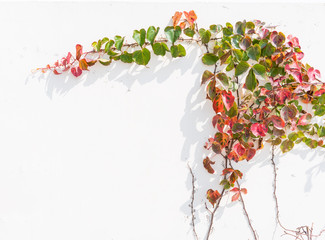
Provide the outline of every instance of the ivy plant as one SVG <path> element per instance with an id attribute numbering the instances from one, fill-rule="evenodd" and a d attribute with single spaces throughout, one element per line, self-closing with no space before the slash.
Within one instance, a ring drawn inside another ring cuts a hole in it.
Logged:
<path id="1" fill-rule="evenodd" d="M 147 29 L 134 30 L 133 35 L 134 43 L 124 43 L 124 37 L 118 35 L 112 38 L 105 37 L 92 43 L 92 50 L 84 51 L 82 46 L 77 43 L 75 54 L 69 53 L 52 65 L 37 69 L 43 72 L 52 71 L 55 75 L 70 71 L 75 77 L 79 77 L 93 65 L 100 64 L 107 66 L 116 60 L 128 64 L 148 65 L 153 54 L 160 56 L 170 56 L 174 58 L 180 58 L 186 56 L 186 50 L 182 44 L 197 44 L 204 47 L 205 51 L 202 56 L 202 63 L 213 68 L 202 73 L 201 85 L 205 86 L 207 102 L 209 100 L 214 111 L 211 122 L 215 130 L 207 140 L 204 147 L 209 151 L 203 158 L 203 165 L 209 174 L 217 174 L 221 176 L 215 189 L 207 189 L 207 201 L 213 206 L 212 210 L 206 205 L 206 209 L 210 212 L 211 216 L 206 239 L 210 238 L 214 215 L 218 208 L 221 200 L 226 194 L 231 194 L 232 201 L 240 200 L 254 238 L 258 240 L 258 235 L 251 222 L 244 201 L 244 196 L 248 191 L 240 183 L 244 173 L 234 167 L 234 162 L 245 161 L 252 161 L 257 152 L 261 150 L 265 144 L 272 144 L 271 161 L 274 167 L 274 197 L 276 202 L 277 216 L 277 221 L 284 230 L 286 234 L 294 236 L 298 239 L 313 239 L 312 228 L 306 230 L 301 227 L 296 230 L 289 230 L 281 224 L 278 215 L 278 204 L 276 194 L 276 168 L 274 162 L 274 152 L 277 147 L 284 153 L 288 152 L 298 144 L 304 144 L 312 149 L 319 147 L 324 148 L 325 126 L 314 122 L 315 117 L 322 117 L 325 113 L 325 83 L 320 80 L 321 75 L 319 70 L 302 62 L 304 56 L 298 38 L 291 35 L 286 36 L 272 27 L 266 27 L 262 21 L 239 21 L 234 24 L 228 23 L 224 25 L 213 24 L 207 28 L 198 28 L 196 15 L 193 10 L 189 12 L 176 12 L 172 19 L 173 25 L 165 27 L 164 32 L 165 37 L 157 39 L 160 28 L 151 26 Z M 218 155 L 223 158 L 224 169 L 220 172 L 216 173 L 214 169 L 215 159 Z M 195 220 L 193 207 L 194 193 L 194 182 L 193 180 L 192 209 L 192 222 L 194 237 L 198 239 L 195 229 Z"/>

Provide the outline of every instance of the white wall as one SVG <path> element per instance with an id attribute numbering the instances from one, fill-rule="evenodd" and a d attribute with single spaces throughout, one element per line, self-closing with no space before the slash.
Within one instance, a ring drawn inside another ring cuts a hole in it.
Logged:
<path id="1" fill-rule="evenodd" d="M 1 111 L 0 128 L 0 240 L 69 240 L 73 239 L 122 240 L 140 240 L 192 239 L 190 220 L 189 202 L 191 191 L 191 180 L 187 166 L 188 161 L 193 167 L 198 189 L 195 201 L 197 230 L 201 240 L 205 235 L 207 228 L 207 213 L 204 207 L 206 189 L 217 187 L 219 176 L 213 178 L 203 169 L 202 160 L 207 153 L 202 147 L 205 141 L 213 132 L 210 122 L 213 113 L 209 102 L 205 101 L 204 89 L 200 87 L 200 76 L 205 69 L 200 60 L 202 48 L 186 45 L 188 55 L 182 59 L 163 58 L 154 56 L 148 68 L 118 63 L 108 67 L 96 66 L 88 73 L 77 79 L 70 75 L 55 76 L 30 73 L 31 69 L 52 63 L 74 49 L 75 44 L 80 43 L 88 50 L 93 41 L 105 36 L 112 37 L 116 34 L 131 37 L 133 30 L 152 25 L 164 27 L 170 23 L 170 18 L 176 10 L 196 10 L 199 27 L 207 27 L 211 24 L 257 19 L 276 25 L 287 35 L 294 34 L 299 38 L 307 62 L 325 74 L 324 52 L 325 4 L 296 3 L 278 4 L 264 3 L 256 4 L 234 3 L 184 3 L 172 4 L 152 3 L 22 2 L 10 3 L 0 2 L 1 37 L 0 42 L 0 107 Z M 278 186 L 281 216 L 283 223 L 290 228 L 314 223 L 315 234 L 325 226 L 324 188 L 325 178 L 324 150 L 310 150 L 301 146 L 290 153 L 277 155 L 279 174 Z M 275 214 L 272 196 L 272 170 L 269 160 L 269 150 L 267 146 L 253 161 L 237 164 L 245 174 L 241 184 L 249 190 L 245 198 L 248 210 L 261 240 L 280 239 L 282 232 L 275 224 Z M 215 220 L 213 239 L 253 239 L 239 202 L 233 203 L 227 196 L 222 203 Z"/>

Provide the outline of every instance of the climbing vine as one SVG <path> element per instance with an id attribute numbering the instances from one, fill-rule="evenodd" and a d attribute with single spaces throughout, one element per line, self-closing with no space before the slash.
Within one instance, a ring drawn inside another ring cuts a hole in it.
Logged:
<path id="1" fill-rule="evenodd" d="M 157 38 L 160 28 L 151 26 L 147 29 L 134 30 L 133 35 L 134 43 L 125 43 L 124 37 L 116 35 L 112 40 L 106 37 L 92 43 L 92 50 L 84 52 L 83 47 L 77 43 L 75 55 L 69 52 L 67 56 L 44 68 L 39 68 L 42 72 L 51 71 L 57 75 L 69 71 L 77 78 L 97 63 L 107 66 L 114 61 L 121 61 L 125 63 L 135 63 L 139 65 L 148 65 L 152 54 L 163 56 L 169 54 L 174 58 L 183 57 L 187 54 L 182 42 L 197 44 L 204 47 L 205 51 L 202 57 L 203 64 L 210 66 L 209 70 L 204 70 L 200 83 L 206 87 L 206 99 L 211 102 L 214 113 L 212 124 L 215 130 L 205 144 L 204 148 L 210 151 L 203 159 L 203 165 L 209 174 L 216 174 L 221 175 L 220 181 L 215 184 L 220 186 L 221 190 L 213 189 L 208 189 L 206 196 L 212 207 L 205 204 L 207 211 L 211 214 L 206 239 L 209 239 L 213 224 L 214 215 L 218 208 L 221 200 L 227 194 L 231 194 L 232 201 L 240 200 L 254 238 L 258 240 L 258 235 L 251 222 L 243 197 L 249 191 L 239 183 L 244 174 L 239 170 L 233 167 L 233 162 L 245 161 L 251 161 L 264 144 L 268 143 L 272 145 L 271 161 L 274 171 L 274 195 L 276 206 L 276 219 L 287 235 L 293 236 L 297 239 L 310 239 L 314 236 L 310 227 L 300 227 L 295 230 L 286 229 L 280 222 L 278 202 L 276 195 L 276 180 L 277 174 L 274 159 L 274 152 L 277 147 L 284 153 L 293 149 L 294 145 L 302 143 L 311 148 L 324 147 L 325 127 L 315 121 L 316 117 L 322 117 L 325 113 L 325 83 L 320 80 L 320 71 L 302 62 L 304 55 L 301 49 L 298 38 L 291 35 L 286 36 L 272 27 L 267 27 L 262 21 L 247 21 L 237 22 L 234 26 L 227 22 L 225 26 L 213 24 L 208 29 L 198 28 L 196 15 L 194 11 L 187 12 L 175 12 L 172 18 L 173 25 L 164 29 L 165 38 Z M 190 167 L 193 188 L 192 195 L 191 208 L 194 237 L 198 239 L 195 229 L 195 221 L 193 205 L 195 191 L 194 186 L 194 175 Z M 214 169 L 215 159 L 218 155 L 222 157 L 224 169 L 221 173 L 216 173 Z"/>

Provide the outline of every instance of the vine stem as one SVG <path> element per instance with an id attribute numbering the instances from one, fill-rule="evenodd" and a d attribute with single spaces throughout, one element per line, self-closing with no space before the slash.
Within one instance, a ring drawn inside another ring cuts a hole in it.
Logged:
<path id="1" fill-rule="evenodd" d="M 273 177 L 274 175 L 273 182 L 273 197 L 275 202 L 276 214 L 276 220 L 280 227 L 284 230 L 284 234 L 282 235 L 287 235 L 295 237 L 295 239 L 304 240 L 303 236 L 307 236 L 307 240 L 312 240 L 314 236 L 315 237 L 318 237 L 322 235 L 325 231 L 325 229 L 322 230 L 316 235 L 313 234 L 313 226 L 309 227 L 310 226 L 302 226 L 297 228 L 297 230 L 292 230 L 285 227 L 283 225 L 280 220 L 279 214 L 280 215 L 278 200 L 276 192 L 277 186 L 276 184 L 277 180 L 277 170 L 274 159 L 275 157 L 275 145 L 272 145 L 272 149 L 271 160 L 270 158 L 273 168 Z"/>
<path id="2" fill-rule="evenodd" d="M 190 167 L 189 163 L 187 164 L 192 178 L 192 186 L 191 201 L 190 203 L 191 213 L 192 229 L 195 240 L 197 240 L 199 239 L 195 228 L 195 212 L 194 207 L 195 191 L 195 177 L 191 167 Z"/>
<path id="3" fill-rule="evenodd" d="M 221 201 L 223 197 L 225 192 L 225 188 L 223 188 L 223 190 L 221 192 L 220 197 L 217 202 L 215 207 L 212 212 L 207 206 L 205 202 L 205 205 L 206 209 L 210 212 L 210 220 L 208 230 L 206 236 L 206 240 L 209 240 L 212 229 L 214 218 L 214 216 L 216 212 L 219 207 Z M 223 156 L 225 160 L 225 168 L 227 168 L 228 164 L 228 159 L 227 157 L 223 155 Z M 226 179 L 226 175 L 225 174 L 224 179 Z"/>
<path id="4" fill-rule="evenodd" d="M 251 231 L 253 234 L 255 240 L 258 240 L 258 235 L 256 231 L 253 226 L 247 211 L 246 207 L 241 191 L 240 191 L 239 192 L 239 193 L 244 212 L 248 223 L 250 227 Z M 241 188 L 241 187 L 237 179 L 236 182 L 236 183 L 239 189 L 239 191 Z M 229 163 L 230 167 L 233 169 L 234 169 L 230 161 Z"/>

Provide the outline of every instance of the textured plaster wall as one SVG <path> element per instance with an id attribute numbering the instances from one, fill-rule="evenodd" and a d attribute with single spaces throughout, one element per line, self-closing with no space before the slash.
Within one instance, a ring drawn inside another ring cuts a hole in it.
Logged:
<path id="1" fill-rule="evenodd" d="M 325 3 L 251 3 L 164 3 L 44 2 L 0 2 L 1 37 L 0 42 L 0 110 L 0 240 L 94 240 L 182 240 L 193 239 L 190 224 L 189 202 L 191 193 L 191 180 L 186 163 L 191 165 L 197 178 L 196 184 L 197 190 L 195 202 L 197 230 L 201 240 L 205 238 L 208 216 L 204 206 L 206 189 L 217 187 L 219 176 L 212 177 L 203 169 L 202 160 L 206 153 L 202 146 L 206 140 L 213 132 L 210 122 L 213 113 L 209 102 L 205 101 L 204 89 L 200 87 L 201 74 L 206 69 L 200 60 L 203 49 L 193 46 L 185 46 L 188 54 L 184 59 L 175 59 L 152 56 L 152 60 L 147 67 L 115 63 L 108 67 L 99 66 L 92 67 L 90 72 L 77 79 L 70 75 L 55 76 L 51 75 L 31 74 L 31 69 L 44 66 L 62 57 L 78 43 L 89 49 L 92 42 L 105 36 L 112 37 L 117 34 L 130 38 L 134 29 L 146 28 L 151 25 L 165 27 L 176 10 L 196 10 L 199 27 L 207 27 L 211 24 L 257 19 L 275 25 L 287 35 L 291 33 L 299 38 L 307 62 L 325 74 L 324 49 Z M 278 153 L 275 160 L 279 169 L 278 192 L 282 223 L 291 228 L 314 223 L 315 233 L 325 227 L 324 206 L 325 165 L 324 150 L 310 150 L 302 146 L 285 155 Z M 281 237 L 282 231 L 275 223 L 274 203 L 272 199 L 272 172 L 269 147 L 267 146 L 253 161 L 236 164 L 245 174 L 241 184 L 249 190 L 245 199 L 252 222 L 262 240 L 293 239 L 288 237 Z M 225 197 L 216 216 L 212 239 L 253 239 L 239 202 L 231 203 L 231 197 Z"/>

